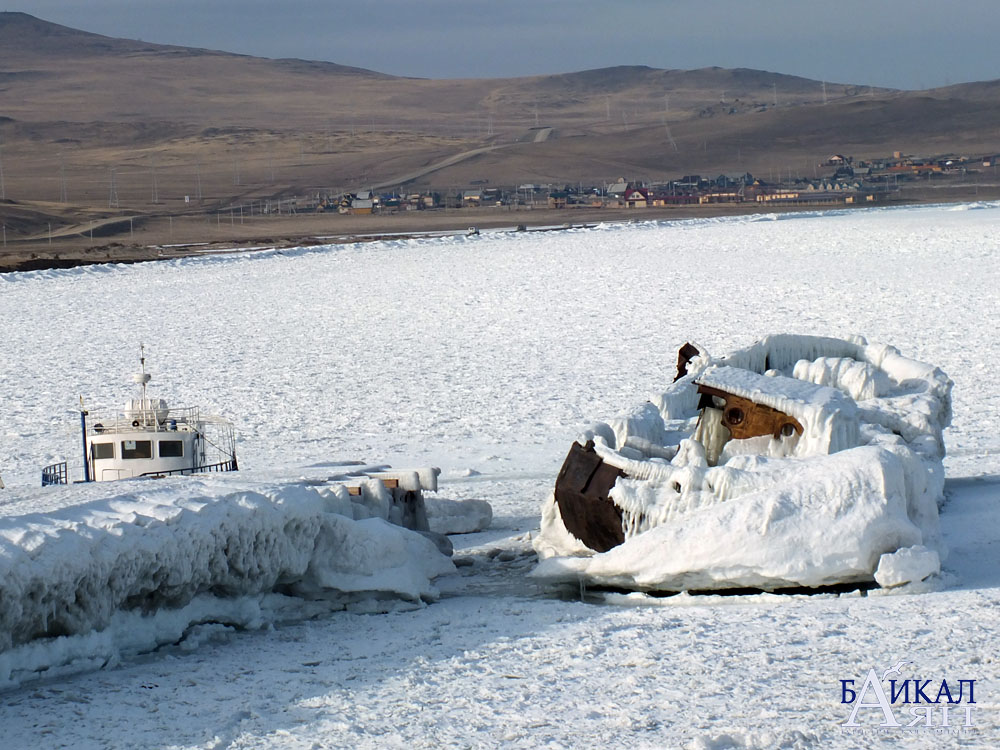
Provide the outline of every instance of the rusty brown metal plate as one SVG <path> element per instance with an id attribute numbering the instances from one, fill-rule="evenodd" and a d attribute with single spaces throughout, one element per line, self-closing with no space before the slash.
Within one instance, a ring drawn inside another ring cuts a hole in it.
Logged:
<path id="1" fill-rule="evenodd" d="M 678 351 L 677 368 L 677 373 L 673 382 L 675 382 L 683 377 L 687 374 L 687 367 L 691 360 L 700 354 L 697 347 L 688 342 L 683 345 Z"/>
<path id="2" fill-rule="evenodd" d="M 624 542 L 621 510 L 607 497 L 617 479 L 625 474 L 617 468 L 604 463 L 594 450 L 594 442 L 589 440 L 585 446 L 573 443 L 556 480 L 555 497 L 563 523 L 568 531 L 590 548 L 598 552 L 604 552 Z"/>
<path id="3" fill-rule="evenodd" d="M 724 400 L 723 415 L 723 424 L 729 431 L 733 439 L 743 439 L 767 435 L 779 439 L 783 436 L 791 436 L 793 431 L 801 435 L 804 429 L 798 420 L 774 408 L 759 404 L 745 398 L 728 393 L 724 391 L 699 384 L 697 392 L 710 396 L 715 396 Z"/>

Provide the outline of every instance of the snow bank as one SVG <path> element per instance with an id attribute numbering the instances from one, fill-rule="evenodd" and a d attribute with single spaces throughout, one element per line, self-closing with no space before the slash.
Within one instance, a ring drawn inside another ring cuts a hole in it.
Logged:
<path id="1" fill-rule="evenodd" d="M 712 359 L 702 348 L 672 388 L 624 417 L 591 426 L 580 439 L 581 445 L 591 441 L 599 459 L 623 472 L 608 495 L 620 513 L 625 542 L 598 555 L 565 528 L 554 493 L 543 506 L 541 533 L 534 544 L 542 560 L 532 575 L 551 580 L 584 580 L 594 584 L 651 590 L 676 590 L 757 587 L 765 589 L 876 580 L 891 585 L 938 572 L 942 554 L 937 511 L 943 492 L 943 429 L 951 421 L 950 380 L 938 369 L 902 356 L 893 347 L 870 345 L 860 336 L 845 340 L 779 334 L 723 358 Z M 730 394 L 779 413 L 793 419 L 796 429 L 736 439 L 724 423 L 718 393 Z M 882 558 L 909 546 L 928 552 L 913 558 Z M 883 573 L 874 576 L 881 557 Z"/>
<path id="2" fill-rule="evenodd" d="M 364 483 L 362 495 L 352 497 L 344 485 L 255 484 L 233 479 L 174 478 L 51 488 L 0 506 L 0 654 L 0 683 L 21 667 L 3 652 L 46 639 L 43 651 L 59 664 L 61 637 L 101 633 L 123 612 L 133 617 L 160 612 L 170 620 L 199 597 L 233 600 L 276 592 L 305 599 L 350 600 L 366 595 L 390 596 L 416 602 L 437 596 L 431 579 L 455 569 L 425 536 L 391 524 L 386 519 L 391 509 L 384 487 L 373 479 Z M 189 612 L 195 623 L 205 618 L 205 607 L 196 607 Z M 216 605 L 225 623 L 227 610 L 244 612 L 245 608 Z"/>

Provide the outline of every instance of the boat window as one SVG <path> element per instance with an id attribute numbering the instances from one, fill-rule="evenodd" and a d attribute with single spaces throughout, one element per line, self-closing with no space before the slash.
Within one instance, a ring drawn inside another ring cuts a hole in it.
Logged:
<path id="1" fill-rule="evenodd" d="M 105 443 L 92 443 L 92 455 L 93 459 L 114 459 L 114 443 L 110 442 Z"/>
<path id="2" fill-rule="evenodd" d="M 152 441 L 144 441 L 124 440 L 122 443 L 122 459 L 147 459 L 152 458 Z"/>
<path id="3" fill-rule="evenodd" d="M 183 441 L 179 440 L 159 440 L 159 456 L 163 458 L 183 457 Z"/>

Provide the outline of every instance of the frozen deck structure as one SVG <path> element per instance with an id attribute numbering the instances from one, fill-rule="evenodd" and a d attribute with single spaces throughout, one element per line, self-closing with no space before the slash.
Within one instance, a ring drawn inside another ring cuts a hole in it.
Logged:
<path id="1" fill-rule="evenodd" d="M 197 407 L 170 408 L 164 399 L 150 397 L 146 390 L 152 376 L 145 369 L 145 356 L 140 354 L 141 372 L 132 377 L 141 390 L 141 396 L 129 401 L 122 412 L 115 414 L 91 414 L 81 407 L 81 426 L 84 455 L 83 468 L 83 481 L 107 481 L 136 477 L 238 471 L 233 423 L 223 417 L 205 414 Z M 65 484 L 68 480 L 67 462 L 46 466 L 42 471 L 42 485 Z"/>
<path id="2" fill-rule="evenodd" d="M 542 560 L 533 575 L 543 578 L 642 590 L 682 591 L 751 588 L 769 590 L 874 581 L 887 586 L 919 580 L 939 570 L 941 553 L 937 513 L 943 490 L 943 429 L 951 422 L 951 382 L 940 369 L 905 357 L 892 347 L 868 344 L 861 336 L 845 340 L 812 336 L 774 335 L 722 358 L 712 358 L 703 348 L 688 344 L 680 352 L 676 382 L 665 392 L 621 418 L 593 425 L 572 447 L 543 510 L 541 533 L 534 543 Z"/>

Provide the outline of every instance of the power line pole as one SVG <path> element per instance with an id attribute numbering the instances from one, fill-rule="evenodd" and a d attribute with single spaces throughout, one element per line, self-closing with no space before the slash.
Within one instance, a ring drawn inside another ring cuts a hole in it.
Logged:
<path id="1" fill-rule="evenodd" d="M 156 173 L 156 166 L 155 157 L 152 158 L 151 165 L 151 198 L 153 204 L 159 204 Z"/>
<path id="2" fill-rule="evenodd" d="M 60 181 L 61 185 L 60 196 L 60 202 L 64 203 L 68 202 L 66 177 L 64 156 L 60 150 Z"/>
<path id="3" fill-rule="evenodd" d="M 119 208 L 119 199 L 117 187 L 117 167 L 111 167 L 110 172 L 109 208 Z"/>
<path id="4" fill-rule="evenodd" d="M 4 175 L 3 171 L 2 154 L 2 139 L 0 139 L 0 200 L 4 200 L 5 198 Z"/>

